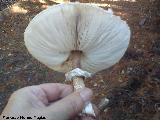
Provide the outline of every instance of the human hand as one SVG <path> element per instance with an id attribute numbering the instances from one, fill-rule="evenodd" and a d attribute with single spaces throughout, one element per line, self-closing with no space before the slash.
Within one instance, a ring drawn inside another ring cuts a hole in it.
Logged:
<path id="1" fill-rule="evenodd" d="M 72 118 L 78 115 L 82 110 L 86 102 L 90 101 L 92 96 L 92 92 L 89 88 L 85 88 L 77 92 L 73 92 L 73 90 L 72 86 L 63 84 L 55 83 L 46 83 L 48 84 L 44 84 L 26 87 L 18 90 L 12 94 L 6 106 L 1 115 L 1 119 L 4 120 L 2 119 L 6 120 L 2 117 L 8 117 L 6 116 L 13 117 L 17 118 L 23 115 L 26 119 L 28 117 L 32 117 L 33 120 L 35 116 L 42 116 L 46 118 L 46 120 L 67 120 Z"/>

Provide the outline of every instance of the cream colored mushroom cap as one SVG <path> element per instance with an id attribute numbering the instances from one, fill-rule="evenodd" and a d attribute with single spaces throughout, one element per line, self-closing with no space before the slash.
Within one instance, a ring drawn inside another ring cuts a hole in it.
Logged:
<path id="1" fill-rule="evenodd" d="M 72 50 L 77 50 L 82 51 L 82 56 L 80 61 L 81 65 L 81 69 L 85 70 L 89 72 L 94 73 L 109 67 L 118 62 L 125 52 L 128 46 L 130 38 L 130 29 L 125 21 L 121 20 L 121 18 L 112 14 L 101 8 L 93 5 L 82 3 L 66 3 L 64 4 L 60 4 L 52 6 L 45 10 L 41 12 L 33 18 L 26 29 L 24 35 L 25 44 L 30 53 L 37 59 L 41 62 L 54 70 L 62 72 L 66 72 L 70 70 L 70 66 L 66 62 Z"/>

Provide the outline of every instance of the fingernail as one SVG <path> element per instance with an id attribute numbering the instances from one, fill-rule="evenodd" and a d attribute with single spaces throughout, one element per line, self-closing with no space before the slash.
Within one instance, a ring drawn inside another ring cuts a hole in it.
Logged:
<path id="1" fill-rule="evenodd" d="M 80 91 L 80 95 L 83 100 L 85 103 L 91 100 L 91 98 L 93 94 L 92 90 L 88 89 L 89 88 L 85 88 L 81 90 Z"/>

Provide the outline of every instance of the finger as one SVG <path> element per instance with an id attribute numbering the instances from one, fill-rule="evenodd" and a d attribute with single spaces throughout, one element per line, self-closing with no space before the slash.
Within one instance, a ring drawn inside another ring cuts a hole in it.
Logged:
<path id="1" fill-rule="evenodd" d="M 45 83 L 47 84 L 42 84 L 37 86 L 40 87 L 44 92 L 49 102 L 51 102 L 64 97 L 72 93 L 73 91 L 73 87 L 70 85 L 63 84 L 57 83 Z"/>
<path id="2" fill-rule="evenodd" d="M 46 108 L 45 113 L 47 113 L 52 119 L 52 117 L 56 117 L 57 120 L 60 120 L 69 119 L 74 116 L 78 114 L 80 112 L 81 112 L 86 102 L 90 101 L 93 93 L 92 92 L 90 89 L 86 88 L 84 88 L 84 89 L 78 92 L 75 92 L 66 97 L 51 105 Z M 55 113 L 57 114 L 54 114 Z"/>

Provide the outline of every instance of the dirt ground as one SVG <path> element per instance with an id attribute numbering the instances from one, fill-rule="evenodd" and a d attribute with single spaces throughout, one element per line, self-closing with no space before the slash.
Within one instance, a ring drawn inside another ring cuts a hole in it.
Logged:
<path id="1" fill-rule="evenodd" d="M 110 101 L 106 107 L 104 111 L 102 111 L 100 116 L 102 120 L 160 120 L 160 9 L 160 5 L 159 0 L 134 0 L 136 1 L 130 0 L 126 1 L 122 0 L 113 1 L 115 0 L 89 1 L 84 0 L 80 2 L 92 2 L 101 3 L 101 6 L 105 9 L 112 8 L 115 14 L 121 16 L 123 20 L 126 20 L 130 27 L 132 32 L 131 41 L 128 49 L 126 53 L 119 63 L 108 69 L 100 72 L 93 76 L 94 77 L 86 82 L 86 86 L 90 87 L 94 92 L 93 103 L 98 104 L 102 98 L 107 97 Z M 47 2 L 38 2 L 38 0 L 33 0 L 29 1 L 21 1 L 18 5 L 21 9 L 20 11 L 16 10 L 9 13 L 0 14 L 0 113 L 6 104 L 8 99 L 12 92 L 16 90 L 25 86 L 33 85 L 38 84 L 49 82 L 57 82 L 64 83 L 64 74 L 53 71 L 49 69 L 45 66 L 40 63 L 31 56 L 28 52 L 24 45 L 23 35 L 24 31 L 28 24 L 31 19 L 38 13 L 44 9 L 49 5 L 57 4 L 58 3 L 48 0 L 44 0 Z M 1 3 L 0 6 L 1 13 L 6 7 L 6 3 Z M 10 5 L 10 9 L 12 8 Z"/>

